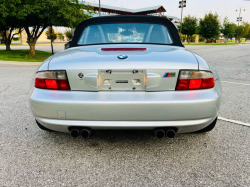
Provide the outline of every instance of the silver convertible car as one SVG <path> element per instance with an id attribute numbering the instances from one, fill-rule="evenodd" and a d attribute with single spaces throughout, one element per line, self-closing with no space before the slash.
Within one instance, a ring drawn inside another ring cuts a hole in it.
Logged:
<path id="1" fill-rule="evenodd" d="M 138 129 L 154 131 L 156 137 L 161 138 L 165 136 L 172 138 L 177 133 L 204 132 L 212 130 L 216 123 L 221 101 L 221 85 L 219 77 L 215 69 L 198 55 L 185 49 L 180 40 L 176 27 L 167 19 L 154 16 L 108 16 L 95 18 L 84 21 L 78 26 L 68 49 L 49 58 L 38 68 L 33 77 L 30 95 L 30 106 L 39 127 L 44 130 L 70 133 L 74 137 L 81 136 L 87 139 L 93 130 L 124 129 Z"/>

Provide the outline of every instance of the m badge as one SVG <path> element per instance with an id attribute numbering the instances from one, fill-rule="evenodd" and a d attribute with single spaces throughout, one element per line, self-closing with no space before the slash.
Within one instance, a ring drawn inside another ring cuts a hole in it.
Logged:
<path id="1" fill-rule="evenodd" d="M 170 71 L 169 73 L 165 73 L 163 77 L 164 78 L 175 77 L 176 73 L 174 72 L 171 73 Z"/>

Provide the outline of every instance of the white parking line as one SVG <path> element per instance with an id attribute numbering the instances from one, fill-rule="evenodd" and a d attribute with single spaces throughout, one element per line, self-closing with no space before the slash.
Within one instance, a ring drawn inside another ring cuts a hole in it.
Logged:
<path id="1" fill-rule="evenodd" d="M 245 126 L 249 126 L 250 128 L 250 124 L 248 123 L 243 122 L 235 120 L 233 120 L 225 118 L 219 116 L 218 119 L 221 120 L 233 123 Z"/>
<path id="2" fill-rule="evenodd" d="M 250 84 L 240 83 L 234 82 L 224 81 L 220 81 L 222 82 L 234 84 L 246 85 L 250 86 Z"/>

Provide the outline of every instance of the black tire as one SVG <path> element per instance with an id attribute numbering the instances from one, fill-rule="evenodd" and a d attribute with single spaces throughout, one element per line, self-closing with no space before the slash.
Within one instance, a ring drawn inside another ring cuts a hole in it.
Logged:
<path id="1" fill-rule="evenodd" d="M 215 126 L 217 121 L 217 117 L 211 124 L 204 128 L 198 131 L 197 132 L 197 133 L 201 133 L 208 132 L 214 129 Z"/>
<path id="2" fill-rule="evenodd" d="M 45 131 L 54 132 L 53 130 L 47 128 L 42 125 L 36 120 L 36 122 L 39 128 Z"/>

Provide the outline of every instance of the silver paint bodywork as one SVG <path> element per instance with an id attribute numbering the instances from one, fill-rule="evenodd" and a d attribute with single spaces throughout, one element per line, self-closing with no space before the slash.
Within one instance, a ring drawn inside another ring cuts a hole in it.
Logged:
<path id="1" fill-rule="evenodd" d="M 185 133 L 199 130 L 211 124 L 218 115 L 221 98 L 221 84 L 218 74 L 215 69 L 208 64 L 199 56 L 189 51 L 182 47 L 176 47 L 163 45 L 129 44 L 124 45 L 120 44 L 113 44 L 111 45 L 97 45 L 78 47 L 68 49 L 49 58 L 39 67 L 37 71 L 55 70 L 66 70 L 70 86 L 72 91 L 66 91 L 46 90 L 34 88 L 34 76 L 31 84 L 30 101 L 31 109 L 37 121 L 47 128 L 58 131 L 65 132 L 69 132 L 68 127 L 75 126 L 88 127 L 94 129 L 153 129 L 159 127 L 178 127 L 177 133 Z M 215 77 L 215 87 L 210 89 L 203 90 L 181 91 L 175 91 L 179 70 L 183 69 L 194 70 L 205 70 L 212 71 Z M 147 51 L 103 51 L 100 49 L 109 47 L 115 48 L 124 47 L 132 48 L 139 47 L 147 48 Z M 115 84 L 114 81 L 127 79 L 132 80 L 129 84 Z M 162 78 L 166 72 L 174 72 L 177 76 L 169 78 Z M 120 55 L 128 55 L 127 60 L 121 60 L 116 57 Z M 113 70 L 112 74 L 106 74 L 105 70 Z M 104 85 L 103 81 L 107 79 L 112 81 Z M 81 79 L 78 76 L 79 72 L 85 76 Z M 138 70 L 139 74 L 133 74 L 132 70 Z M 132 81 L 137 79 L 141 80 L 140 84 Z"/>

